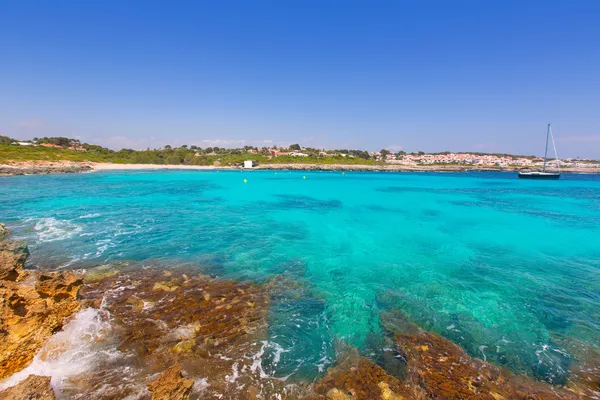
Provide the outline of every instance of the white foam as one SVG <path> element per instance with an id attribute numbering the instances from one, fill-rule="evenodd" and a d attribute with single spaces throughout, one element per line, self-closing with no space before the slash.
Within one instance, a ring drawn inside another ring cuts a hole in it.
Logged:
<path id="1" fill-rule="evenodd" d="M 91 214 L 86 214 L 77 218 L 81 219 L 86 219 L 95 218 L 101 216 L 101 214 L 99 213 L 89 213 Z"/>
<path id="2" fill-rule="evenodd" d="M 265 350 L 268 345 L 268 341 L 261 341 L 262 345 L 259 351 L 252 356 L 252 360 L 253 360 L 251 367 L 251 372 L 254 373 L 259 372 L 259 376 L 262 378 L 268 378 L 268 376 L 264 371 L 262 367 L 262 357 L 264 354 Z"/>
<path id="3" fill-rule="evenodd" d="M 207 378 L 197 378 L 195 379 L 194 380 L 194 384 L 193 388 L 192 393 L 196 395 L 201 395 L 211 385 L 208 382 Z"/>
<path id="4" fill-rule="evenodd" d="M 82 227 L 68 220 L 59 220 L 53 217 L 43 218 L 38 220 L 33 228 L 37 236 L 37 240 L 40 242 L 49 242 L 71 238 L 82 231 Z"/>
<path id="5" fill-rule="evenodd" d="M 239 376 L 238 366 L 238 362 L 235 362 L 232 367 L 232 375 L 227 375 L 226 377 L 226 381 L 229 383 L 235 383 L 235 382 Z"/>
<path id="6" fill-rule="evenodd" d="M 280 362 L 280 358 L 282 353 L 286 353 L 290 351 L 289 349 L 285 350 L 282 346 L 277 343 L 273 342 L 271 342 L 270 341 L 271 345 L 270 347 L 274 349 L 274 353 L 273 364 L 275 366 Z"/>
<path id="7" fill-rule="evenodd" d="M 488 346 L 482 345 L 480 347 L 479 345 L 479 350 L 480 350 L 483 356 L 483 360 L 486 361 L 487 361 L 487 359 L 486 355 L 484 351 Z"/>
<path id="8" fill-rule="evenodd" d="M 51 376 L 51 386 L 59 392 L 68 378 L 92 370 L 98 361 L 120 356 L 116 350 L 111 351 L 96 345 L 98 341 L 107 336 L 110 329 L 108 313 L 99 309 L 88 308 L 78 312 L 75 316 L 64 328 L 49 339 L 28 367 L 0 382 L 0 390 L 16 385 L 32 374 L 44 376 Z"/>

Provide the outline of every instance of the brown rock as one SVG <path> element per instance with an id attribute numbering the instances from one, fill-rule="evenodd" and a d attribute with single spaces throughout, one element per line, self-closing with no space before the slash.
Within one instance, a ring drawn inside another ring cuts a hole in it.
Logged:
<path id="1" fill-rule="evenodd" d="M 189 379 L 184 379 L 181 366 L 179 365 L 174 365 L 161 374 L 157 379 L 148 384 L 148 388 L 152 394 L 152 400 L 183 400 L 188 399 L 191 393 L 194 381 Z"/>
<path id="2" fill-rule="evenodd" d="M 387 374 L 382 368 L 365 358 L 360 358 L 356 352 L 343 358 L 338 366 L 329 369 L 326 375 L 315 385 L 314 390 L 316 394 L 331 400 L 369 400 L 373 399 L 384 400 L 401 400 L 405 399 L 417 400 L 425 398 L 422 390 L 415 385 L 409 384 Z"/>
<path id="3" fill-rule="evenodd" d="M 3 223 L 0 223 L 0 240 L 2 240 L 7 237 L 10 233 L 11 232 L 7 229 Z"/>
<path id="4" fill-rule="evenodd" d="M 55 400 L 55 395 L 50 383 L 51 377 L 31 375 L 26 379 L 17 385 L 0 392 L 0 398 L 4 400 Z"/>
<path id="5" fill-rule="evenodd" d="M 135 366 L 143 365 L 142 374 L 154 374 L 174 365 L 181 365 L 188 375 L 205 379 L 207 385 L 202 394 L 208 398 L 220 395 L 224 399 L 241 399 L 253 394 L 253 389 L 247 392 L 238 388 L 260 388 L 260 398 L 271 398 L 276 394 L 284 393 L 286 383 L 275 379 L 270 380 L 268 385 L 261 371 L 253 367 L 254 359 L 248 355 L 259 353 L 265 345 L 269 296 L 264 285 L 247 282 L 213 279 L 196 271 L 182 268 L 166 271 L 162 268 L 124 270 L 115 276 L 85 287 L 81 294 L 83 301 L 95 301 L 96 296 L 104 298 L 103 305 L 110 314 L 114 333 L 118 335 L 117 343 L 118 349 L 129 355 L 135 355 Z M 101 372 L 96 382 L 88 380 L 87 385 L 106 385 L 107 381 Z M 118 380 L 107 384 L 118 385 Z"/>
<path id="6" fill-rule="evenodd" d="M 0 280 L 16 281 L 23 273 L 22 269 L 29 254 L 27 247 L 23 241 L 14 241 L 4 240 L 0 242 Z"/>
<path id="7" fill-rule="evenodd" d="M 36 283 L 35 288 L 41 298 L 46 298 L 51 297 L 54 301 L 58 302 L 63 299 L 76 298 L 78 292 L 83 283 L 83 278 L 81 274 L 77 274 L 70 271 L 66 271 L 58 273 L 54 272 L 40 274 Z"/>
<path id="8" fill-rule="evenodd" d="M 420 386 L 430 398 L 473 400 L 497 400 L 501 399 L 526 400 L 576 399 L 580 397 L 569 391 L 541 382 L 515 375 L 511 372 L 484 361 L 471 357 L 459 346 L 436 334 L 420 330 L 416 333 L 397 335 L 397 342 L 407 361 L 407 381 Z"/>
<path id="9" fill-rule="evenodd" d="M 36 271 L 23 271 L 22 267 L 28 255 L 26 246 L 20 242 L 5 241 L 0 243 L 0 268 L 2 280 L 0 280 L 0 379 L 6 377 L 28 365 L 34 356 L 41 348 L 46 338 L 62 328 L 64 320 L 80 309 L 77 293 L 82 284 L 81 276 L 70 271 L 46 273 L 40 273 Z"/>

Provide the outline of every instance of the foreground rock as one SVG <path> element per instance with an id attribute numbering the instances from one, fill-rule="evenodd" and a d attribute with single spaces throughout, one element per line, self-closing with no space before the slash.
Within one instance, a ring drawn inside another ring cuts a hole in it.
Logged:
<path id="1" fill-rule="evenodd" d="M 22 270 L 28 254 L 27 247 L 21 242 L 5 240 L 0 242 L 0 380 L 26 367 L 41 348 L 45 340 L 55 332 L 61 329 L 65 320 L 80 308 L 77 293 L 83 282 L 81 276 L 70 271 L 60 272 L 43 272 Z"/>
<path id="2" fill-rule="evenodd" d="M 55 400 L 55 395 L 50 383 L 51 378 L 46 376 L 31 375 L 26 379 L 17 385 L 0 392 L 0 398 L 4 400 Z"/>
<path id="3" fill-rule="evenodd" d="M 152 394 L 152 400 L 187 400 L 190 396 L 194 382 L 194 381 L 183 377 L 182 369 L 180 365 L 176 365 L 171 367 L 164 372 L 155 380 L 148 384 L 148 388 Z"/>
<path id="4" fill-rule="evenodd" d="M 576 391 L 554 386 L 522 376 L 518 376 L 507 370 L 470 356 L 459 346 L 436 334 L 425 331 L 412 324 L 400 312 L 395 312 L 393 317 L 400 322 L 400 332 L 395 335 L 394 349 L 388 350 L 393 360 L 385 356 L 380 357 L 377 364 L 365 358 L 361 358 L 356 351 L 347 352 L 339 361 L 337 366 L 329 369 L 326 375 L 313 386 L 314 394 L 307 398 L 311 400 L 363 400 L 372 399 L 395 400 L 556 400 L 592 399 L 599 398 L 592 392 Z M 398 368 L 398 364 L 402 364 L 403 368 Z"/>
<path id="5" fill-rule="evenodd" d="M 23 266 L 29 254 L 26 244 L 21 241 L 0 240 L 0 280 L 11 281 L 13 282 L 17 280 L 20 275 L 23 275 Z"/>
<path id="6" fill-rule="evenodd" d="M 462 348 L 438 335 L 423 330 L 413 334 L 397 334 L 397 344 L 407 361 L 407 380 L 413 384 L 418 385 L 423 388 L 429 398 L 434 398 L 476 400 L 539 400 L 562 399 L 579 399 L 577 395 L 564 389 L 516 375 L 506 370 L 481 360 L 470 357 Z"/>
<path id="7" fill-rule="evenodd" d="M 2 240 L 6 238 L 8 236 L 9 232 L 8 227 L 7 229 L 3 223 L 0 223 L 0 240 Z"/>
<path id="8" fill-rule="evenodd" d="M 356 399 L 411 400 L 426 399 L 425 392 L 419 387 L 409 382 L 404 382 L 395 377 L 390 375 L 382 368 L 366 358 L 361 358 L 356 351 L 344 355 L 342 360 L 336 367 L 330 368 L 325 376 L 313 386 L 315 394 L 307 399 L 352 400 Z"/>
<path id="9" fill-rule="evenodd" d="M 162 376 L 148 384 L 154 398 L 185 398 L 181 397 L 169 397 L 163 394 L 188 390 L 188 380 L 180 381 L 182 375 L 206 381 L 204 385 L 196 385 L 193 389 L 197 395 L 203 391 L 206 398 L 240 398 L 239 393 L 253 387 L 263 394 L 267 393 L 253 356 L 259 353 L 266 337 L 266 315 L 269 299 L 266 286 L 252 283 L 213 279 L 196 271 L 170 270 L 137 267 L 114 274 L 110 268 L 102 267 L 98 272 L 91 270 L 93 278 L 81 295 L 87 305 L 100 306 L 110 314 L 112 340 L 123 358 L 115 363 L 128 365 L 131 382 L 147 382 L 158 373 Z M 116 367 L 113 363 L 98 366 L 92 371 L 76 378 L 66 394 L 76 394 L 97 398 L 123 398 L 136 393 L 135 385 L 122 385 L 122 375 L 107 379 L 107 374 Z M 94 388 L 109 384 L 114 390 L 106 397 L 99 397 Z M 276 381 L 267 390 L 281 392 L 285 384 Z M 102 281 L 96 281 L 100 275 L 106 276 Z M 181 366 L 174 370 L 173 365 Z"/>

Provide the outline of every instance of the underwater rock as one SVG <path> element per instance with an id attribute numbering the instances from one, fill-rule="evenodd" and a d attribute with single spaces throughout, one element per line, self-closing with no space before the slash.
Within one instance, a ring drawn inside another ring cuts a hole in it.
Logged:
<path id="1" fill-rule="evenodd" d="M 566 386 L 568 389 L 580 395 L 585 398 L 600 399 L 600 348 L 589 343 L 577 339 L 573 337 L 555 334 L 553 338 L 556 343 L 560 343 L 562 347 L 568 351 L 574 358 L 573 362 L 570 367 L 570 371 L 568 382 Z"/>
<path id="2" fill-rule="evenodd" d="M 525 377 L 517 376 L 510 372 L 484 361 L 471 357 L 459 346 L 436 334 L 421 330 L 417 333 L 408 334 L 400 333 L 396 336 L 397 343 L 407 362 L 407 381 L 420 386 L 426 393 L 428 397 L 434 399 L 491 400 L 539 400 L 562 399 L 578 399 L 579 397 L 570 391 Z"/>
<path id="3" fill-rule="evenodd" d="M 5 241 L 0 243 L 1 264 L 0 287 L 0 380 L 26 367 L 40 349 L 46 338 L 62 328 L 64 320 L 80 309 L 77 293 L 83 282 L 81 276 L 70 271 L 45 273 L 36 271 L 24 271 L 23 266 L 28 254 L 25 246 L 20 242 Z"/>
<path id="4" fill-rule="evenodd" d="M 55 400 L 55 395 L 50 383 L 51 378 L 46 376 L 29 375 L 29 377 L 17 385 L 0 392 L 0 398 L 6 400 Z"/>
<path id="5" fill-rule="evenodd" d="M 351 351 L 342 357 L 338 365 L 329 369 L 326 375 L 315 384 L 313 390 L 315 394 L 308 399 L 353 400 L 369 400 L 373 399 L 398 400 L 417 400 L 425 398 L 421 389 L 407 382 L 403 382 L 388 374 L 379 366 L 367 359 L 359 357 L 357 351 Z"/>
<path id="6" fill-rule="evenodd" d="M 192 391 L 194 381 L 189 379 L 185 379 L 180 365 L 174 365 L 161 374 L 157 379 L 148 384 L 148 388 L 152 394 L 152 400 L 184 400 L 188 399 Z"/>
<path id="7" fill-rule="evenodd" d="M 127 265 L 125 264 L 108 264 L 96 267 L 86 271 L 84 277 L 84 282 L 87 284 L 97 283 L 103 280 L 108 278 L 113 277 L 118 274 L 121 269 Z"/>
<path id="8" fill-rule="evenodd" d="M 3 223 L 0 223 L 0 240 L 2 240 L 8 236 L 10 232 Z"/>

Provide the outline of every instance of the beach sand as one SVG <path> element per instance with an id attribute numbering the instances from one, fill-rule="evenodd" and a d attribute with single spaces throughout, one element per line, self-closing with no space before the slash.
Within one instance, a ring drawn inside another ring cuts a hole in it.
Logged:
<path id="1" fill-rule="evenodd" d="M 229 170 L 243 169 L 242 167 L 220 166 L 142 164 L 124 164 L 85 162 L 62 161 L 21 161 L 0 164 L 0 175 L 19 175 L 65 173 L 120 170 Z M 518 168 L 506 168 L 490 166 L 446 165 L 415 165 L 389 164 L 382 165 L 376 164 L 365 165 L 353 164 L 260 164 L 252 170 L 300 170 L 373 171 L 402 172 L 455 172 L 478 171 L 494 171 L 517 172 Z M 562 173 L 600 173 L 600 168 L 587 168 L 580 167 L 563 169 Z"/>

